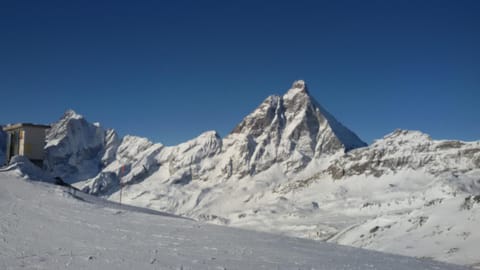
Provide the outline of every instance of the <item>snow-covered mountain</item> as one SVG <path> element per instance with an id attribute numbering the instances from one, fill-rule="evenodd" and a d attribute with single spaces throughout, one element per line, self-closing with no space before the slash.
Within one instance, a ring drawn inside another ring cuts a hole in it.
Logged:
<path id="1" fill-rule="evenodd" d="M 73 111 L 68 111 L 59 122 L 55 123 L 47 135 L 47 156 L 46 167 L 52 174 L 87 192 L 117 201 L 122 186 L 122 201 L 126 203 L 182 215 L 214 223 L 327 241 L 419 257 L 426 257 L 468 265 L 480 264 L 480 259 L 475 252 L 480 246 L 480 233 L 475 228 L 475 222 L 480 216 L 480 142 L 442 141 L 433 140 L 421 132 L 398 130 L 367 146 L 351 131 L 346 128 L 311 97 L 304 81 L 296 81 L 284 96 L 270 96 L 223 139 L 214 131 L 206 132 L 191 140 L 176 146 L 166 146 L 133 136 L 118 137 L 113 130 L 105 130 L 97 124 L 91 124 Z"/>
<path id="2" fill-rule="evenodd" d="M 301 171 L 313 160 L 340 153 L 344 153 L 356 148 L 366 146 L 355 134 L 346 128 L 316 102 L 309 94 L 304 81 L 296 81 L 288 92 L 283 96 L 270 96 L 255 110 L 242 121 L 224 140 L 214 131 L 206 132 L 193 140 L 174 147 L 165 147 L 160 144 L 154 144 L 146 139 L 130 136 L 120 139 L 113 130 L 105 130 L 98 125 L 89 123 L 81 116 L 72 111 L 67 111 L 60 121 L 52 125 L 52 129 L 47 134 L 46 154 L 47 158 L 46 167 L 53 174 L 72 184 L 99 175 L 100 171 L 115 172 L 122 166 L 129 168 L 126 177 L 122 176 L 122 181 L 128 183 L 145 179 L 142 175 L 156 170 L 168 163 L 170 177 L 181 182 L 188 178 L 200 178 L 207 180 L 213 176 L 225 178 L 257 175 L 275 165 L 280 165 L 282 173 L 287 175 Z M 215 164 L 209 161 L 217 158 Z M 221 169 L 216 171 L 210 175 L 214 169 Z"/>
<path id="3" fill-rule="evenodd" d="M 45 154 L 46 158 L 45 162 L 46 168 L 54 176 L 62 178 L 66 183 L 73 183 L 93 177 L 99 174 L 106 165 L 113 161 L 115 153 L 119 143 L 119 138 L 113 130 L 105 130 L 98 124 L 93 124 L 86 121 L 82 116 L 77 114 L 73 111 L 69 109 L 59 121 L 53 124 L 46 134 L 46 139 Z"/>
<path id="4" fill-rule="evenodd" d="M 310 95 L 304 81 L 296 81 L 284 96 L 270 96 L 253 112 L 244 119 L 225 140 L 247 141 L 247 147 L 241 152 L 246 152 L 245 158 L 239 159 L 244 163 L 239 166 L 232 166 L 232 170 L 239 172 L 246 168 L 251 175 L 266 170 L 274 164 L 281 164 L 284 173 L 296 172 L 306 167 L 312 159 L 342 151 L 346 152 L 355 148 L 366 146 L 356 135 L 341 124 L 329 113 L 318 104 Z"/>

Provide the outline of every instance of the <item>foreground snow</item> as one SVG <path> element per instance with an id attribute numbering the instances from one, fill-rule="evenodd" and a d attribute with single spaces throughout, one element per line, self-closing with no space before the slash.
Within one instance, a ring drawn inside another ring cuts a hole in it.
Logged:
<path id="1" fill-rule="evenodd" d="M 464 269 L 463 267 L 436 262 L 392 255 L 303 239 L 283 237 L 275 235 L 204 224 L 185 219 L 164 216 L 160 213 L 148 214 L 121 208 L 117 205 L 77 193 L 65 188 L 44 183 L 26 181 L 20 177 L 18 170 L 0 172 L 0 269 L 210 269 Z M 81 198 L 91 202 L 85 202 L 77 198 Z"/>

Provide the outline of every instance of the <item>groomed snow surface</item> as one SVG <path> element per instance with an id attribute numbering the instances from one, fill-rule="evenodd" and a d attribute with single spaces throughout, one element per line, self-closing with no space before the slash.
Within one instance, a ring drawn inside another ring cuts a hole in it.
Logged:
<path id="1" fill-rule="evenodd" d="M 460 266 L 445 264 L 437 262 L 381 253 L 321 242 L 205 224 L 177 217 L 167 216 L 153 212 L 148 213 L 123 208 L 116 204 L 82 194 L 67 188 L 44 183 L 27 180 L 16 169 L 0 173 L 0 269 L 259 269 L 458 269 L 467 269 Z"/>

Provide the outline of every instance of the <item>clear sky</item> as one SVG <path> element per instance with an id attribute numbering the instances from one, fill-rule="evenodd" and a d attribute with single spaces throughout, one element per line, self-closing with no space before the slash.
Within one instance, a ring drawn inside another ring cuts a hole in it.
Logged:
<path id="1" fill-rule="evenodd" d="M 369 143 L 398 128 L 421 130 L 438 139 L 480 140 L 480 1 L 443 0 L 281 1 L 86 1 L 12 1 L 0 0 L 0 123 L 27 122 L 50 123 L 59 119 L 65 110 L 72 108 L 92 122 L 97 121 L 106 127 L 114 128 L 122 135 L 130 134 L 142 136 L 170 145 L 190 139 L 207 130 L 217 130 L 223 137 L 270 94 L 284 94 L 295 79 L 305 79 L 311 94 L 340 121 Z"/>

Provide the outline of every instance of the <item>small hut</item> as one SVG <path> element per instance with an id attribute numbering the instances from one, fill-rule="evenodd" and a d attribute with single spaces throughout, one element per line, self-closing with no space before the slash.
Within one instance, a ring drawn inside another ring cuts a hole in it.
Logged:
<path id="1" fill-rule="evenodd" d="M 44 156 L 44 149 L 45 143 L 46 131 L 51 126 L 26 123 L 18 123 L 20 124 L 7 125 L 3 129 L 7 134 L 6 157 L 5 162 L 8 164 L 13 156 L 19 155 L 24 156 L 31 160 L 35 164 L 42 167 Z"/>

